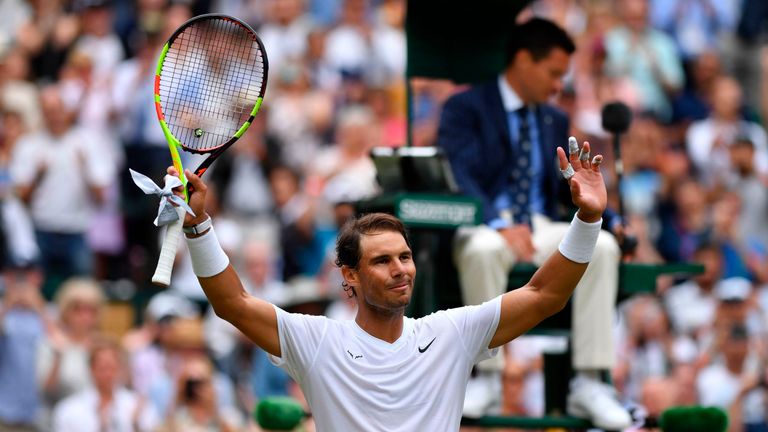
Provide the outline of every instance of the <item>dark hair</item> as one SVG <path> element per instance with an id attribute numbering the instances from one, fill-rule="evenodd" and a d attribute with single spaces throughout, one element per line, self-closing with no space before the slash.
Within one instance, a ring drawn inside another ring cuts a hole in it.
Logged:
<path id="1" fill-rule="evenodd" d="M 404 224 L 398 219 L 390 214 L 382 213 L 371 213 L 358 218 L 351 219 L 343 226 L 337 238 L 336 247 L 336 258 L 335 263 L 337 267 L 347 266 L 354 269 L 358 268 L 362 253 L 360 246 L 361 236 L 373 233 L 384 232 L 388 231 L 397 232 L 401 234 L 409 248 L 411 247 L 410 241 Z M 353 288 L 348 286 L 346 282 L 342 282 L 344 289 L 348 292 L 350 297 L 356 295 Z"/>
<path id="2" fill-rule="evenodd" d="M 539 18 L 533 18 L 517 26 L 512 29 L 507 45 L 506 58 L 506 64 L 511 64 L 515 56 L 519 51 L 524 50 L 528 51 L 531 55 L 534 61 L 538 61 L 549 55 L 552 49 L 559 48 L 570 54 L 574 53 L 576 48 L 572 39 L 564 29 L 551 21 Z"/>

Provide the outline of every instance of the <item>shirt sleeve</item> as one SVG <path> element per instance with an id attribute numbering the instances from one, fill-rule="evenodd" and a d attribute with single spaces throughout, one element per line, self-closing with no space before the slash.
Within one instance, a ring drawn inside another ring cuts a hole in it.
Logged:
<path id="1" fill-rule="evenodd" d="M 325 317 L 289 313 L 274 305 L 277 314 L 278 324 L 278 332 L 280 341 L 281 357 L 269 356 L 271 362 L 287 371 L 290 376 L 299 381 L 311 368 L 328 329 L 329 319 Z"/>
<path id="2" fill-rule="evenodd" d="M 9 167 L 12 184 L 16 186 L 23 185 L 27 185 L 31 184 L 39 169 L 40 161 L 36 155 L 34 143 L 22 137 L 12 151 L 11 160 Z"/>
<path id="3" fill-rule="evenodd" d="M 59 432 L 76 432 L 78 428 L 73 423 L 73 418 L 76 417 L 72 415 L 73 411 L 70 407 L 72 399 L 66 398 L 55 405 L 52 415 L 52 430 Z"/>
<path id="4" fill-rule="evenodd" d="M 655 40 L 655 53 L 657 57 L 656 62 L 666 82 L 675 89 L 679 89 L 684 84 L 684 73 L 679 56 L 673 42 L 666 37 L 658 36 Z"/>
<path id="5" fill-rule="evenodd" d="M 98 137 L 90 133 L 83 129 L 80 129 L 79 143 L 81 155 L 84 159 L 84 172 L 87 177 L 89 183 L 99 187 L 106 187 L 111 183 L 115 175 L 115 167 L 112 159 L 107 156 L 109 151 L 101 146 L 109 145 L 107 144 L 98 142 Z"/>
<path id="6" fill-rule="evenodd" d="M 491 349 L 487 348 L 497 329 L 500 317 L 501 307 L 501 297 L 499 296 L 480 305 L 468 306 L 448 310 L 447 313 L 450 319 L 456 327 L 468 357 L 474 363 L 493 357 L 498 352 L 498 348 Z"/>

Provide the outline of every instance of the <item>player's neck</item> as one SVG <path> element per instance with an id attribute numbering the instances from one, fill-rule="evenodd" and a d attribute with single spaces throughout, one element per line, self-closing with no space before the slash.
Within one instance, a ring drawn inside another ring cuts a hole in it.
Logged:
<path id="1" fill-rule="evenodd" d="M 355 321 L 359 327 L 367 333 L 376 338 L 392 344 L 401 336 L 403 328 L 404 316 L 404 308 L 397 311 L 389 311 L 390 313 L 382 313 L 382 311 L 365 308 L 359 308 Z"/>

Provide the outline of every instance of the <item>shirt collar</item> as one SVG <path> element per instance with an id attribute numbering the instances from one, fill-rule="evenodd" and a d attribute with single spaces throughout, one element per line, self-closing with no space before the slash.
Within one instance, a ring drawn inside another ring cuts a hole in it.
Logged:
<path id="1" fill-rule="evenodd" d="M 503 105 L 506 112 L 514 112 L 523 107 L 524 105 L 522 100 L 506 80 L 503 74 L 499 74 L 497 81 Z"/>

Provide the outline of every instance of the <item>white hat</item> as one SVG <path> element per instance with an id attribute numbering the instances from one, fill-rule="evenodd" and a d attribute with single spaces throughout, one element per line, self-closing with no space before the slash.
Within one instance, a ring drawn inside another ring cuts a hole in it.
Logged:
<path id="1" fill-rule="evenodd" d="M 147 306 L 146 313 L 149 317 L 155 321 L 159 321 L 165 317 L 186 318 L 194 318 L 198 316 L 195 305 L 190 301 L 184 297 L 166 292 L 160 292 L 152 297 Z"/>
<path id="2" fill-rule="evenodd" d="M 715 285 L 715 293 L 718 299 L 724 301 L 745 301 L 749 296 L 752 289 L 752 284 L 748 279 L 741 277 L 732 277 L 721 280 Z"/>

